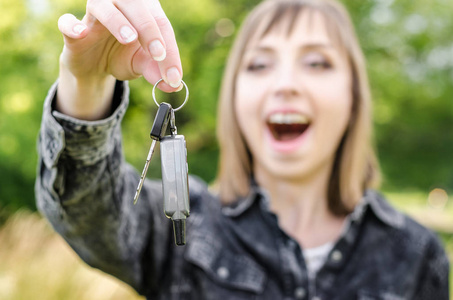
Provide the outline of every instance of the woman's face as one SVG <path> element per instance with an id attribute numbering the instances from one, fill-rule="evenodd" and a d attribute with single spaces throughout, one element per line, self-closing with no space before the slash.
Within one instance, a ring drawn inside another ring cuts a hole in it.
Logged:
<path id="1" fill-rule="evenodd" d="M 297 19 L 293 30 L 288 34 L 288 22 L 286 17 L 261 39 L 255 41 L 251 41 L 244 54 L 236 82 L 235 103 L 235 111 L 239 124 L 253 157 L 255 177 L 259 178 L 264 175 L 292 180 L 303 180 L 323 170 L 330 172 L 336 151 L 349 121 L 352 103 L 351 74 L 344 52 L 337 48 L 327 33 L 323 17 L 318 13 L 312 14 L 311 19 L 305 11 Z"/>

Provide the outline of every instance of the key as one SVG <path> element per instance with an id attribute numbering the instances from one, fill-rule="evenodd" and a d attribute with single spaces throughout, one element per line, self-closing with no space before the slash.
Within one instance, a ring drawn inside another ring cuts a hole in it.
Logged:
<path id="1" fill-rule="evenodd" d="M 145 164 L 144 168 L 141 175 L 140 179 L 134 198 L 134 205 L 137 203 L 139 196 L 141 190 L 146 176 L 151 159 L 152 158 L 157 141 L 160 141 L 165 135 L 168 124 L 172 115 L 174 116 L 173 110 L 170 104 L 163 102 L 159 106 L 159 107 L 151 129 L 150 136 L 152 141 Z"/>
<path id="2" fill-rule="evenodd" d="M 190 213 L 189 202 L 188 172 L 186 142 L 183 135 L 173 135 L 164 137 L 160 141 L 161 164 L 162 174 L 162 182 L 164 201 L 164 212 L 167 218 L 171 219 L 173 223 L 175 242 L 177 246 L 186 245 L 185 222 Z M 171 129 L 172 133 L 176 131 L 174 124 L 174 120 L 171 120 Z"/>

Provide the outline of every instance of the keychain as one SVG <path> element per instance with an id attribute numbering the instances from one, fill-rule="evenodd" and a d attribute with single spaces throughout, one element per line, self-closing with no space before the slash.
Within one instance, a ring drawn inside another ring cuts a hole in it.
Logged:
<path id="1" fill-rule="evenodd" d="M 182 108 L 188 100 L 189 92 L 186 85 L 183 80 L 182 82 L 186 90 L 186 96 L 184 102 L 180 107 L 173 109 L 170 104 L 163 102 L 159 105 L 155 97 L 155 89 L 162 80 L 161 78 L 153 87 L 152 95 L 155 103 L 159 107 L 154 120 L 150 135 L 152 142 L 145 164 L 134 198 L 134 204 L 137 203 L 155 147 L 158 141 L 160 142 L 162 178 L 162 183 L 164 202 L 164 212 L 167 218 L 172 219 L 176 245 L 185 245 L 185 220 L 190 215 L 189 200 L 188 173 L 186 142 L 183 135 L 177 135 L 177 130 L 175 122 L 175 112 Z M 170 136 L 165 136 L 166 130 L 170 122 Z"/>

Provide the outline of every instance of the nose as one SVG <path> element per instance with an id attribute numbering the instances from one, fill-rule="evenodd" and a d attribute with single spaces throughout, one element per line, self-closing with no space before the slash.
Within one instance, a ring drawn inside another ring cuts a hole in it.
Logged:
<path id="1" fill-rule="evenodd" d="M 299 95 L 300 94 L 301 84 L 298 80 L 296 74 L 294 66 L 289 63 L 285 63 L 280 66 L 279 70 L 276 74 L 273 84 L 273 91 L 274 95 L 278 98 L 285 99 L 290 99 Z"/>

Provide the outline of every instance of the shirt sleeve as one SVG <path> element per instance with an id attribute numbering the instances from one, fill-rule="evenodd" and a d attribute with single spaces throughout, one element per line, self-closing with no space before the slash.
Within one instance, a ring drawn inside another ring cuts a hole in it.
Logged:
<path id="1" fill-rule="evenodd" d="M 141 294 L 146 294 L 148 289 L 158 285 L 157 279 L 165 261 L 171 234 L 171 223 L 164 217 L 162 203 L 162 187 L 159 181 L 146 180 L 142 190 L 140 200 L 137 205 L 133 205 L 135 190 L 140 177 L 134 168 L 125 162 L 122 152 L 120 124 L 128 105 L 129 89 L 127 83 L 118 81 L 115 88 L 112 112 L 108 118 L 97 121 L 83 121 L 62 114 L 52 109 L 57 90 L 58 81 L 52 86 L 45 101 L 41 126 L 38 141 L 39 158 L 35 191 L 38 210 L 47 218 L 54 228 L 86 263 L 113 275 L 129 284 Z"/>
<path id="2" fill-rule="evenodd" d="M 426 257 L 418 286 L 418 292 L 417 290 L 414 300 L 432 299 L 447 300 L 449 299 L 449 260 L 438 238 L 437 237 L 433 237 L 427 249 Z"/>

